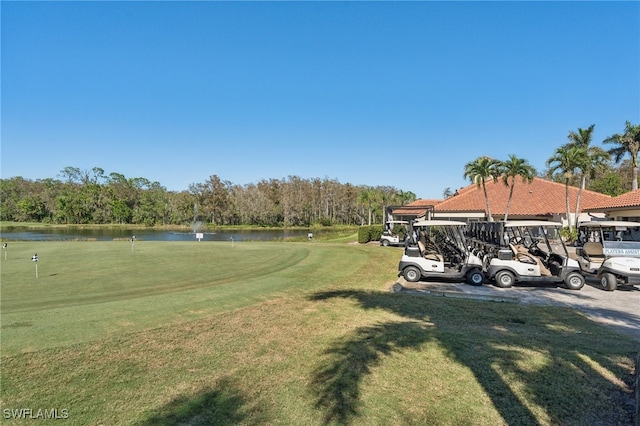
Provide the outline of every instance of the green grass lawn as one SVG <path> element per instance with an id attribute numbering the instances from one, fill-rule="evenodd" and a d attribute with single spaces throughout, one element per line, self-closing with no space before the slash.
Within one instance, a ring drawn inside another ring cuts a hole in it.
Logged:
<path id="1" fill-rule="evenodd" d="M 339 243 L 283 243 L 137 242 L 132 252 L 129 242 L 22 242 L 9 244 L 7 259 L 1 258 L 1 424 L 34 423 L 14 416 L 65 416 L 67 423 L 80 425 L 269 424 L 297 425 L 342 424 L 380 425 L 397 424 L 487 425 L 510 424 L 631 424 L 631 377 L 638 344 L 568 309 L 414 296 L 390 293 L 401 251 L 397 249 Z M 39 257 L 37 280 L 31 256 L 37 252 Z"/>

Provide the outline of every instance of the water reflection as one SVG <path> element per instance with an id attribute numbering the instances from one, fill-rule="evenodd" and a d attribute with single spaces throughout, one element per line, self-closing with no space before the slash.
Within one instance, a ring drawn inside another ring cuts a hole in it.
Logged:
<path id="1" fill-rule="evenodd" d="M 151 241 L 224 241 L 269 241 L 291 238 L 307 237 L 309 231 L 305 230 L 248 230 L 215 232 L 193 231 L 176 231 L 137 229 L 132 230 L 117 228 L 106 228 L 86 229 L 70 227 L 62 228 L 24 229 L 2 229 L 0 236 L 3 240 L 24 241 L 96 240 L 101 241 L 128 239 L 135 235 L 136 240 Z"/>

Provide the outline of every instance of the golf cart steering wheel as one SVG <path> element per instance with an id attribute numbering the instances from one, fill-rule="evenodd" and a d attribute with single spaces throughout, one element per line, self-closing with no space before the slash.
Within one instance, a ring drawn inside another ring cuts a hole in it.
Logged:
<path id="1" fill-rule="evenodd" d="M 538 247 L 538 245 L 539 241 L 535 241 L 535 239 L 530 246 L 529 248 L 529 252 L 534 255 L 536 256 L 540 256 L 544 257 L 546 256 L 545 252 Z"/>

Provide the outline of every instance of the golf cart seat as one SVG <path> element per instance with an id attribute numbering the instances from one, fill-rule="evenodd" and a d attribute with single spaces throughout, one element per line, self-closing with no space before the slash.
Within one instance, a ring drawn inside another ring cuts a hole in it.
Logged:
<path id="1" fill-rule="evenodd" d="M 439 254 L 435 253 L 431 252 L 433 253 L 428 253 L 424 255 L 424 257 L 425 259 L 437 261 L 442 262 L 444 261 L 443 256 Z"/>
<path id="2" fill-rule="evenodd" d="M 603 247 L 601 243 L 593 242 L 588 242 L 583 245 L 582 251 L 587 259 L 593 262 L 603 261 L 605 257 L 603 251 Z"/>
<path id="3" fill-rule="evenodd" d="M 552 274 L 550 270 L 546 266 L 539 257 L 533 254 L 523 245 L 517 245 L 509 244 L 514 254 L 515 259 L 521 262 L 537 264 L 540 269 L 540 274 L 543 276 L 551 276 Z"/>
<path id="4" fill-rule="evenodd" d="M 443 256 L 433 251 L 427 251 L 425 244 L 421 241 L 419 241 L 418 244 L 420 251 L 421 256 L 425 258 L 425 259 L 438 261 L 442 262 L 443 260 Z"/>

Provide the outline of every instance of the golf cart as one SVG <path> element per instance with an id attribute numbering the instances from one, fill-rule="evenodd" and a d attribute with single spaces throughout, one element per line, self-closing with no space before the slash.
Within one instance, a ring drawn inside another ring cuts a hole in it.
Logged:
<path id="1" fill-rule="evenodd" d="M 406 244 L 405 249 L 398 266 L 398 276 L 402 276 L 409 282 L 417 282 L 423 278 L 431 278 L 451 280 L 466 280 L 470 285 L 481 286 L 484 281 L 484 275 L 481 260 L 468 251 L 464 234 L 466 227 L 466 222 L 439 220 L 422 220 L 411 223 L 412 233 Z"/>
<path id="2" fill-rule="evenodd" d="M 511 287 L 518 281 L 553 283 L 563 283 L 567 289 L 578 290 L 584 286 L 585 281 L 577 261 L 570 258 L 560 235 L 561 223 L 530 220 L 524 221 L 490 222 L 471 222 L 468 233 L 475 255 L 483 259 L 483 269 L 488 279 L 494 281 L 496 286 L 503 288 Z"/>
<path id="3" fill-rule="evenodd" d="M 407 228 L 408 222 L 399 220 L 390 220 L 386 222 L 386 225 L 380 239 L 380 244 L 383 246 L 400 246 L 405 244 L 405 237 L 407 233 Z"/>
<path id="4" fill-rule="evenodd" d="M 583 222 L 578 225 L 578 240 L 576 244 L 576 253 L 579 265 L 583 273 L 592 276 L 596 276 L 600 281 L 602 287 L 608 291 L 613 291 L 621 284 L 636 285 L 640 284 L 640 223 L 623 221 L 595 221 Z"/>

